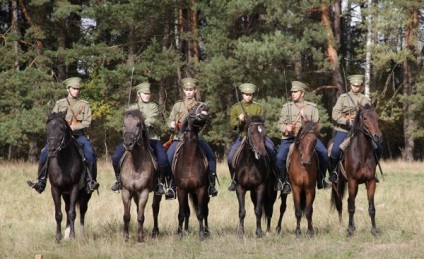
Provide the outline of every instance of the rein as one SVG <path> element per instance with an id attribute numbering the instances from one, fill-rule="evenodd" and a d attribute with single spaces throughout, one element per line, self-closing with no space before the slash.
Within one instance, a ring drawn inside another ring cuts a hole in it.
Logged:
<path id="1" fill-rule="evenodd" d="M 249 124 L 247 131 L 247 138 L 250 149 L 254 152 L 256 160 L 257 159 L 259 159 L 259 157 L 258 153 L 255 148 L 253 144 L 249 133 L 252 126 L 258 125 L 259 126 L 264 125 L 264 123 L 260 122 L 253 122 Z M 259 127 L 258 130 L 261 134 L 262 130 L 261 127 L 260 129 Z"/>

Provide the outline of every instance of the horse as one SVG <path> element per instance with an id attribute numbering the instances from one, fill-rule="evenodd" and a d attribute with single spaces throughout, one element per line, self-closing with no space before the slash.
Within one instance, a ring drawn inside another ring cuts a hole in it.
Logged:
<path id="1" fill-rule="evenodd" d="M 302 118 L 302 125 L 299 130 L 299 134 L 296 135 L 294 142 L 290 148 L 291 150 L 288 167 L 288 171 L 292 189 L 295 212 L 295 216 L 297 221 L 296 230 L 296 236 L 298 239 L 301 233 L 300 226 L 302 215 L 305 215 L 308 225 L 307 236 L 312 237 L 314 233 L 312 218 L 313 212 L 313 203 L 315 199 L 316 191 L 315 186 L 316 186 L 318 170 L 318 158 L 315 149 L 318 137 L 319 122 L 310 121 Z M 286 209 L 287 194 L 282 194 L 282 202 L 280 208 L 280 215 L 277 227 L 277 232 L 280 232 L 282 218 Z"/>
<path id="2" fill-rule="evenodd" d="M 261 217 L 264 212 L 267 223 L 267 232 L 270 231 L 271 220 L 273 212 L 273 205 L 277 197 L 277 193 L 274 189 L 274 185 L 276 181 L 276 176 L 270 171 L 272 170 L 265 143 L 267 132 L 264 125 L 265 117 L 259 116 L 246 117 L 246 136 L 237 150 L 233 159 L 234 177 L 236 184 L 236 190 L 239 206 L 239 224 L 238 233 L 240 237 L 244 237 L 244 221 L 246 213 L 245 206 L 245 196 L 247 191 L 250 191 L 250 196 L 254 206 L 254 210 L 256 217 L 256 235 L 259 239 L 262 235 Z"/>
<path id="3" fill-rule="evenodd" d="M 130 209 L 131 205 L 131 201 L 133 198 L 137 208 L 137 220 L 138 224 L 137 239 L 138 242 L 144 242 L 143 226 L 145 218 L 144 212 L 149 197 L 149 193 L 152 192 L 157 184 L 157 177 L 155 177 L 155 172 L 157 167 L 150 144 L 150 140 L 144 123 L 145 119 L 140 110 L 131 110 L 125 112 L 124 119 L 124 130 L 123 145 L 126 151 L 121 161 L 121 167 L 122 199 L 124 207 L 124 213 L 123 217 L 124 225 L 124 240 L 128 242 L 129 236 L 129 224 L 131 217 Z M 157 237 L 159 233 L 158 222 L 159 207 L 162 196 L 158 195 L 154 195 L 152 204 L 154 225 L 152 232 L 152 237 Z"/>
<path id="4" fill-rule="evenodd" d="M 84 223 L 85 217 L 88 207 L 88 203 L 91 197 L 91 192 L 89 193 L 84 189 L 84 171 L 86 167 L 84 165 L 82 152 L 77 141 L 73 136 L 72 130 L 65 119 L 66 112 L 53 113 L 49 111 L 46 127 L 48 149 L 47 172 L 51 186 L 51 191 L 55 207 L 56 231 L 56 241 L 58 242 L 62 239 L 61 222 L 63 217 L 61 209 L 61 198 L 63 198 L 65 205 L 65 210 L 67 215 L 65 237 L 71 239 L 75 239 L 75 233 L 74 224 L 76 216 L 76 206 L 79 205 L 80 215 L 80 235 L 84 234 Z"/>
<path id="5" fill-rule="evenodd" d="M 190 197 L 196 213 L 199 224 L 199 237 L 201 241 L 209 234 L 208 217 L 209 211 L 208 204 L 210 199 L 208 195 L 208 176 L 207 171 L 208 163 L 205 156 L 198 143 L 198 136 L 199 132 L 206 123 L 208 118 L 208 106 L 203 103 L 198 103 L 189 109 L 189 115 L 184 119 L 180 132 L 183 133 L 183 140 L 178 144 L 173 161 L 173 168 L 175 184 L 177 188 L 177 194 L 179 206 L 178 219 L 179 223 L 177 233 L 182 237 L 183 224 L 185 221 L 184 230 L 188 231 L 190 211 L 188 197 Z"/>
<path id="6" fill-rule="evenodd" d="M 375 175 L 376 167 L 378 163 L 378 159 L 374 153 L 374 142 L 380 142 L 382 138 L 382 133 L 379 128 L 378 123 L 378 115 L 374 107 L 368 104 L 364 106 L 357 104 L 356 107 L 357 112 L 350 132 L 347 134 L 350 139 L 350 144 L 344 151 L 344 155 L 338 167 L 339 172 L 339 178 L 337 183 L 333 183 L 332 194 L 331 199 L 332 207 L 336 207 L 339 217 L 339 223 L 342 224 L 342 201 L 344 197 L 347 183 L 348 187 L 348 204 L 349 222 L 347 231 L 350 238 L 356 230 L 354 219 L 355 207 L 355 199 L 358 192 L 358 185 L 365 183 L 367 191 L 368 203 L 368 210 L 372 225 L 371 234 L 376 237 L 377 231 L 375 220 L 375 212 L 374 198 L 376 187 L 376 180 Z"/>

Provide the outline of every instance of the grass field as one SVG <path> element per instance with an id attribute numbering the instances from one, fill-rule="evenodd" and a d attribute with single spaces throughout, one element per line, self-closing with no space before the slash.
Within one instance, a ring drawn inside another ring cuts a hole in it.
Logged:
<path id="1" fill-rule="evenodd" d="M 120 194 L 111 193 L 109 189 L 114 180 L 112 165 L 108 162 L 99 162 L 100 195 L 95 194 L 90 201 L 86 221 L 85 236 L 71 240 L 64 240 L 58 245 L 55 241 L 55 231 L 54 208 L 49 185 L 44 193 L 40 195 L 26 185 L 26 179 L 35 179 L 37 168 L 35 164 L 2 162 L 1 166 L 0 197 L 0 258 L 33 258 L 40 255 L 45 258 L 248 258 L 423 258 L 424 245 L 424 190 L 423 163 L 408 164 L 398 161 L 384 161 L 382 165 L 384 177 L 380 176 L 375 198 L 377 227 L 379 232 L 376 238 L 370 234 L 371 226 L 366 198 L 365 185 L 360 186 L 355 217 L 357 230 L 353 238 L 346 238 L 346 231 L 348 218 L 345 199 L 343 214 L 343 225 L 339 226 L 337 212 L 330 209 L 330 190 L 319 190 L 314 204 L 314 213 L 313 217 L 316 234 L 314 238 L 306 237 L 306 219 L 302 219 L 302 238 L 295 239 L 295 220 L 291 194 L 288 200 L 288 207 L 283 222 L 283 232 L 279 235 L 274 231 L 279 214 L 280 199 L 276 202 L 272 226 L 272 232 L 260 239 L 255 238 L 255 224 L 253 208 L 249 201 L 245 223 L 246 235 L 242 239 L 237 236 L 238 216 L 238 205 L 235 193 L 227 191 L 229 180 L 227 168 L 222 164 L 218 164 L 218 173 L 221 183 L 218 197 L 211 198 L 209 222 L 211 236 L 203 242 L 199 241 L 197 220 L 192 212 L 189 231 L 181 239 L 176 235 L 178 200 L 162 201 L 159 222 L 160 236 L 154 240 L 150 235 L 153 226 L 151 207 L 148 205 L 144 231 L 148 234 L 144 243 L 136 243 L 136 221 L 135 206 L 132 207 L 130 238 L 129 242 L 124 242 L 122 236 L 122 223 L 123 207 Z M 80 225 L 77 218 L 76 226 Z"/>

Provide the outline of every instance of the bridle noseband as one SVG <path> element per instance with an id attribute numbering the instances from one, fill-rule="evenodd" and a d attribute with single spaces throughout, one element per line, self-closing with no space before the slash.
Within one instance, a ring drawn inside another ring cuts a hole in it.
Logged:
<path id="1" fill-rule="evenodd" d="M 375 135 L 376 134 L 371 133 L 367 127 L 365 127 L 365 124 L 363 116 L 364 113 L 375 111 L 376 110 L 372 109 L 370 110 L 366 110 L 360 111 L 359 116 L 359 122 L 360 122 L 358 126 L 357 127 L 359 131 L 360 131 L 366 136 L 370 138 L 374 141 L 376 142 L 380 142 L 380 138 Z"/>
<path id="2" fill-rule="evenodd" d="M 51 147 L 55 148 L 55 152 L 54 155 L 61 151 L 63 149 L 67 147 L 72 140 L 73 138 L 73 136 L 69 127 L 65 124 L 65 129 L 61 128 L 60 131 L 62 133 L 60 137 L 48 137 L 47 140 L 47 144 Z M 63 119 L 61 122 L 60 119 L 55 121 L 60 121 L 59 123 L 66 123 Z M 69 139 L 66 141 L 67 132 L 69 135 Z M 59 145 L 58 146 L 54 146 L 53 143 L 59 143 Z"/>

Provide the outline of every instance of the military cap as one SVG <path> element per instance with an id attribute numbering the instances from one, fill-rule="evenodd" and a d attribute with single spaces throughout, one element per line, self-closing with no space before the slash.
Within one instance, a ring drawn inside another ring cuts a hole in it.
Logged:
<path id="1" fill-rule="evenodd" d="M 308 85 L 302 82 L 298 81 L 292 81 L 292 86 L 290 91 L 293 92 L 301 91 L 304 92 L 308 89 Z"/>
<path id="2" fill-rule="evenodd" d="M 251 83 L 244 83 L 239 86 L 239 89 L 241 92 L 242 93 L 252 94 L 256 92 L 256 87 L 257 89 L 256 85 L 255 85 Z"/>
<path id="3" fill-rule="evenodd" d="M 362 84 L 364 81 L 364 76 L 362 75 L 352 75 L 347 78 L 349 81 L 351 85 L 362 85 Z"/>
<path id="4" fill-rule="evenodd" d="M 196 84 L 197 82 L 197 80 L 193 78 L 185 78 L 181 80 L 182 84 L 182 88 L 197 88 Z"/>
<path id="5" fill-rule="evenodd" d="M 81 83 L 82 79 L 78 77 L 73 77 L 66 79 L 64 82 L 65 85 L 68 90 L 70 87 L 75 88 L 81 88 Z"/>
<path id="6" fill-rule="evenodd" d="M 141 83 L 136 86 L 135 87 L 136 92 L 139 93 L 148 93 L 149 95 L 150 91 L 150 83 L 146 82 L 142 82 L 144 83 Z"/>

